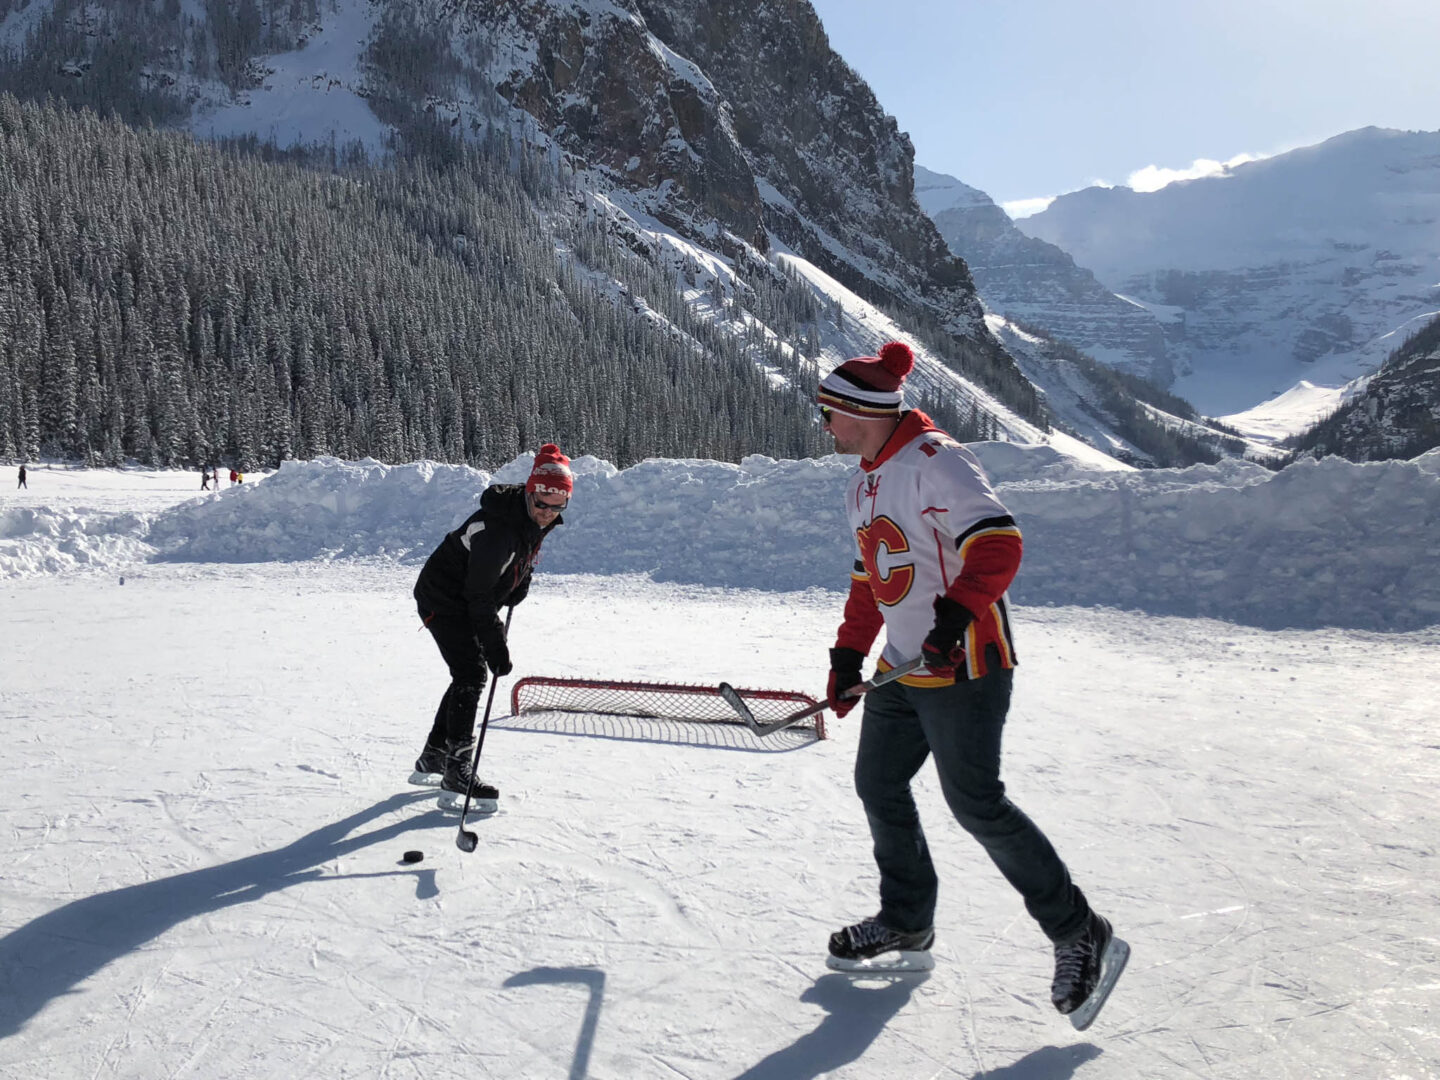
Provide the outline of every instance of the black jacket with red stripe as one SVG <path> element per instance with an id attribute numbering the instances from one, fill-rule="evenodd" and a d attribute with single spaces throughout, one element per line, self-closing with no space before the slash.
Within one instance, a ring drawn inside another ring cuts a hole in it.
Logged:
<path id="1" fill-rule="evenodd" d="M 414 596 L 423 615 L 435 613 L 468 617 L 478 636 L 485 638 L 500 625 L 498 608 L 516 603 L 525 596 L 544 539 L 563 519 L 559 516 L 543 530 L 529 515 L 523 485 L 494 485 L 482 492 L 480 508 L 453 531 L 446 535 L 425 563 L 414 587 Z"/>

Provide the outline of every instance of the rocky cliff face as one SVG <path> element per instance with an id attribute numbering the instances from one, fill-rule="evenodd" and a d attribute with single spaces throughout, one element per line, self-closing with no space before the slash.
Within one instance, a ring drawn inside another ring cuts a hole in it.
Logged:
<path id="1" fill-rule="evenodd" d="M 657 38 L 632 3 L 599 4 L 513 0 L 485 0 L 481 3 L 451 3 L 443 6 L 469 32 L 480 32 L 491 42 L 496 93 L 532 119 L 538 131 L 579 162 L 612 178 L 616 183 L 649 196 L 649 207 L 663 223 L 686 232 L 706 228 L 710 239 L 733 250 L 746 243 L 762 253 L 768 249 L 761 198 L 739 138 L 730 107 L 704 70 Z"/>
<path id="2" fill-rule="evenodd" d="M 1346 404 L 1298 441 L 1305 451 L 1316 455 L 1335 454 L 1354 460 L 1375 460 L 1398 457 L 1407 459 L 1440 447 L 1440 318 L 1433 319 L 1392 355 Z"/>
<path id="3" fill-rule="evenodd" d="M 454 0 L 441 6 L 451 25 L 486 39 L 491 57 L 487 70 L 502 97 L 579 168 L 583 187 L 614 194 L 690 240 L 751 266 L 778 250 L 796 253 L 869 302 L 898 313 L 903 321 L 945 333 L 950 342 L 938 349 L 1022 416 L 1036 420 L 1043 413 L 1034 390 L 984 323 L 983 310 L 967 268 L 950 250 L 913 198 L 913 148 L 862 81 L 831 48 L 813 8 L 802 0 Z"/>
<path id="4" fill-rule="evenodd" d="M 988 195 L 951 177 L 916 166 L 916 196 L 953 252 L 965 259 L 986 307 L 1010 319 L 1041 328 L 1105 363 L 1168 387 L 1174 380 L 1162 327 L 1153 313 L 1114 294 L 1056 245 L 1027 236 Z"/>
<path id="5" fill-rule="evenodd" d="M 722 89 L 763 196 L 765 225 L 779 239 L 866 296 L 921 303 L 935 311 L 953 332 L 968 336 L 979 333 L 981 312 L 965 263 L 954 257 L 913 200 L 913 147 L 862 80 L 830 48 L 824 30 L 809 3 L 792 0 L 636 0 L 655 34 L 702 66 Z"/>
<path id="6" fill-rule="evenodd" d="M 1157 313 L 1178 377 L 1172 388 L 1211 415 L 1239 411 L 1303 381 L 1335 387 L 1377 368 L 1394 345 L 1393 333 L 1440 305 L 1440 132 L 1398 132 L 1370 128 L 1348 133 L 1316 146 L 1240 166 L 1228 175 L 1174 184 L 1153 193 L 1094 188 L 1060 197 L 1046 211 L 1016 223 L 1024 233 L 1063 248 L 1108 287 Z"/>
<path id="7" fill-rule="evenodd" d="M 601 5 L 574 0 L 486 0 L 451 5 L 452 12 L 485 29 L 496 43 L 498 91 L 561 147 L 646 199 L 646 206 L 669 227 L 737 253 L 736 241 L 764 254 L 775 240 L 802 255 L 869 300 L 925 312 L 974 348 L 1000 353 L 983 328 L 982 311 L 964 263 L 953 255 L 913 200 L 913 148 L 861 79 L 831 49 L 817 15 L 804 0 L 624 0 Z"/>

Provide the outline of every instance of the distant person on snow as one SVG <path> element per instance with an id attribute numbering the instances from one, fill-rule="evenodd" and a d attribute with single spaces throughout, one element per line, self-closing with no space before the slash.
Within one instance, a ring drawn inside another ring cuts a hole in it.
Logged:
<path id="1" fill-rule="evenodd" d="M 17 490 L 22 488 L 28 490 L 27 472 L 26 468 L 23 464 L 19 466 L 18 475 L 18 481 Z"/>
<path id="2" fill-rule="evenodd" d="M 435 641 L 452 677 L 409 781 L 418 785 L 439 783 L 441 808 L 460 809 L 471 782 L 475 719 L 488 671 L 501 678 L 513 670 L 499 608 L 517 606 L 528 594 L 533 569 L 545 537 L 560 523 L 574 486 L 569 460 L 554 443 L 541 446 L 526 484 L 493 485 L 482 492 L 479 509 L 442 540 L 425 564 L 413 589 L 419 614 Z M 475 780 L 471 804 L 481 813 L 497 809 L 498 788 Z"/>
<path id="3" fill-rule="evenodd" d="M 209 486 L 211 477 L 209 471 L 202 468 L 202 479 L 201 490 L 209 490 Z"/>
<path id="4" fill-rule="evenodd" d="M 236 470 L 232 468 L 229 472 L 229 480 L 232 485 L 238 482 L 239 475 Z"/>
<path id="5" fill-rule="evenodd" d="M 1117 975 L 1129 950 L 1093 910 L 1044 833 L 1007 797 L 1001 774 L 1001 745 L 1016 661 L 1005 594 L 1021 563 L 1022 535 L 972 453 L 916 410 L 902 410 L 902 385 L 914 358 L 905 344 L 892 341 L 877 356 L 850 359 L 821 380 L 818 391 L 821 416 L 839 452 L 862 458 L 846 489 L 845 506 L 857 549 L 850 590 L 831 660 L 827 699 L 839 717 L 853 709 L 858 699 L 840 695 L 863 681 L 862 665 L 882 626 L 887 632 L 879 672 L 923 656 L 924 667 L 866 693 L 854 773 L 856 789 L 865 809 L 880 875 L 880 912 L 830 935 L 830 966 L 844 970 L 929 967 L 938 882 L 911 790 L 911 780 L 933 754 L 944 796 L 957 821 L 981 844 L 1054 946 L 1053 1006 L 1070 1015 L 1090 999 L 1104 971 Z M 1087 1025 L 1114 980 L 1106 986 L 1072 1022 Z"/>

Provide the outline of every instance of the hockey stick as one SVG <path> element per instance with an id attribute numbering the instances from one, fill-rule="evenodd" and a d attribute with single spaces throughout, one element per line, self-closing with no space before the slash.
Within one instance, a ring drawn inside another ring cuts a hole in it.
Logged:
<path id="1" fill-rule="evenodd" d="M 722 682 L 718 688 L 719 694 L 735 711 L 750 730 L 758 736 L 767 736 L 817 714 L 829 707 L 828 701 L 803 709 L 771 722 L 762 724 L 757 721 L 748 705 L 734 688 L 728 683 Z M 845 697 L 858 697 L 869 691 L 898 679 L 923 666 L 924 658 L 914 658 L 854 686 L 845 692 Z"/>
<path id="2" fill-rule="evenodd" d="M 467 853 L 474 853 L 478 844 L 478 837 L 476 833 L 465 828 L 465 822 L 474 788 L 476 775 L 490 715 L 499 679 L 498 675 L 493 677 L 472 762 L 472 770 L 470 775 L 456 839 L 456 847 Z M 507 640 L 513 612 L 513 606 L 507 610 L 505 629 Z"/>

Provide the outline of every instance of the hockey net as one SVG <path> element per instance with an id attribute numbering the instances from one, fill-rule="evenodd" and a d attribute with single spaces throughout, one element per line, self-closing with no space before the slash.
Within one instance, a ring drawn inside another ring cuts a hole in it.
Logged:
<path id="1" fill-rule="evenodd" d="M 520 679 L 513 686 L 511 704 L 513 715 L 542 712 L 586 713 L 701 722 L 744 724 L 714 686 L 634 681 L 597 680 L 532 676 Z M 772 722 L 819 703 L 817 699 L 800 692 L 736 688 L 760 724 Z M 816 739 L 826 738 L 823 712 L 797 722 L 785 730 L 811 731 Z"/>

